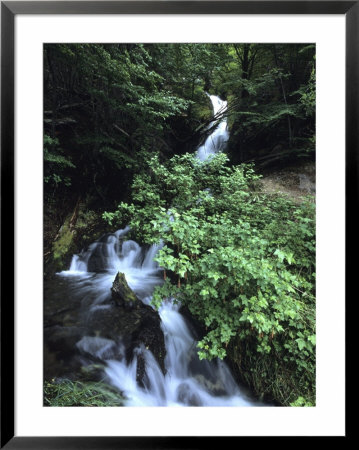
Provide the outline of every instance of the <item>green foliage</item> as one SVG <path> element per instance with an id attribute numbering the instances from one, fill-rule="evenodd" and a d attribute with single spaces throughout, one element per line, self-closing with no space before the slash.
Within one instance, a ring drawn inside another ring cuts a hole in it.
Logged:
<path id="1" fill-rule="evenodd" d="M 58 139 L 52 139 L 49 135 L 45 134 L 43 143 L 44 143 L 43 151 L 44 159 L 44 181 L 55 189 L 57 188 L 59 184 L 63 184 L 64 186 L 69 187 L 71 183 L 70 177 L 66 176 L 66 169 L 70 168 L 73 169 L 75 168 L 74 164 L 67 158 L 63 154 L 63 150 L 59 148 L 59 143 Z"/>
<path id="2" fill-rule="evenodd" d="M 285 152 L 287 157 L 310 156 L 315 149 L 313 138 L 315 131 L 315 77 L 314 58 L 315 46 L 296 44 L 290 45 L 268 44 L 228 44 L 228 54 L 232 59 L 226 65 L 226 70 L 222 72 L 222 88 L 226 91 L 229 101 L 229 122 L 231 129 L 229 145 L 229 151 L 233 160 L 239 162 L 259 159 L 272 151 L 279 144 Z M 278 159 L 283 160 L 283 154 Z"/>
<path id="3" fill-rule="evenodd" d="M 119 394 L 109 385 L 99 382 L 85 382 L 73 381 L 65 379 L 58 382 L 51 382 L 45 381 L 44 386 L 44 406 L 54 406 L 58 407 L 65 406 L 85 406 L 90 407 L 97 406 L 101 407 L 108 406 L 123 406 L 123 400 Z"/>
<path id="4" fill-rule="evenodd" d="M 226 155 L 219 154 L 202 164 L 193 155 L 187 155 L 173 157 L 167 164 L 161 164 L 157 156 L 150 159 L 148 173 L 136 177 L 133 184 L 132 204 L 121 203 L 115 213 L 105 213 L 104 218 L 112 224 L 116 221 L 129 222 L 134 234 L 150 245 L 161 240 L 164 244 L 156 259 L 166 274 L 166 282 L 155 290 L 153 301 L 156 306 L 160 305 L 164 298 L 173 297 L 187 307 L 206 327 L 207 333 L 198 344 L 200 358 L 225 358 L 227 347 L 234 338 L 250 344 L 247 350 L 263 356 L 272 355 L 284 365 L 292 367 L 292 376 L 312 392 L 315 384 L 315 225 L 314 204 L 309 201 L 297 206 L 286 198 L 261 193 L 253 166 L 247 165 L 228 167 Z"/>
<path id="5" fill-rule="evenodd" d="M 125 190 L 131 180 L 132 174 L 141 170 L 150 153 L 167 147 L 164 138 L 171 129 L 171 121 L 183 115 L 194 101 L 178 94 L 171 84 L 164 79 L 165 72 L 153 59 L 154 47 L 138 44 L 47 44 L 44 49 L 45 123 L 46 136 L 44 153 L 45 161 L 45 179 L 47 183 L 75 185 L 75 189 L 95 192 L 102 199 L 112 191 L 116 196 Z M 62 166 L 66 171 L 54 170 Z M 47 193 L 52 191 L 46 185 Z M 126 169 L 126 176 L 122 173 Z"/>
<path id="6" fill-rule="evenodd" d="M 289 406 L 296 407 L 310 407 L 315 406 L 312 402 L 308 401 L 304 398 L 300 396 L 293 402 L 289 404 L 291 405 Z"/>
<path id="7" fill-rule="evenodd" d="M 261 158 L 279 145 L 291 154 L 305 156 L 312 154 L 315 147 L 314 133 L 315 79 L 314 58 L 315 46 L 298 44 L 185 44 L 45 44 L 44 50 L 44 123 L 45 195 L 47 199 L 66 198 L 69 192 L 82 196 L 84 192 L 94 195 L 100 204 L 126 198 L 134 175 L 146 169 L 146 161 L 155 153 L 166 159 L 192 150 L 199 142 L 210 118 L 212 108 L 204 91 L 218 94 L 229 101 L 228 115 L 231 131 L 228 151 L 234 163 Z"/>
<path id="8" fill-rule="evenodd" d="M 313 117 L 315 113 L 316 103 L 316 73 L 315 68 L 313 63 L 313 66 L 308 83 L 300 87 L 294 94 L 300 94 L 300 103 L 304 110 L 306 116 Z"/>

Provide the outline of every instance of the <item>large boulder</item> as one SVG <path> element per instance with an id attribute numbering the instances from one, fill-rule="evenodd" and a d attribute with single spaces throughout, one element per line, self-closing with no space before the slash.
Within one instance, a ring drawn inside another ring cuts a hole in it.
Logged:
<path id="1" fill-rule="evenodd" d="M 118 306 L 122 306 L 127 309 L 135 307 L 138 308 L 142 304 L 135 294 L 128 285 L 126 278 L 124 273 L 118 272 L 115 278 L 112 288 L 112 297 L 114 301 Z"/>
<path id="2" fill-rule="evenodd" d="M 103 365 L 105 359 L 118 359 L 125 358 L 128 363 L 137 357 L 137 380 L 140 384 L 144 383 L 146 363 L 143 354 L 143 348 L 151 351 L 163 373 L 165 373 L 164 359 L 166 354 L 165 345 L 159 314 L 152 307 L 141 302 L 128 285 L 124 274 L 118 273 L 113 284 L 109 297 L 94 311 L 90 313 L 83 299 L 68 298 L 68 290 L 72 281 L 68 279 L 47 280 L 45 291 L 44 329 L 45 358 L 46 362 L 45 379 L 51 379 L 55 377 L 66 377 L 72 379 L 83 379 L 84 373 L 84 368 Z M 92 351 L 95 343 L 110 342 L 114 344 L 109 350 L 109 354 L 103 355 L 97 351 Z M 91 345 L 79 345 L 81 343 L 91 343 Z"/>
<path id="3" fill-rule="evenodd" d="M 141 347 L 151 351 L 163 373 L 165 373 L 164 361 L 166 352 L 165 347 L 164 336 L 161 327 L 161 320 L 159 314 L 152 307 L 141 302 L 128 285 L 124 273 L 118 273 L 114 281 L 112 288 L 112 305 L 108 308 L 101 309 L 90 317 L 87 326 L 91 331 L 91 335 L 97 336 L 112 340 L 116 342 L 122 343 L 125 349 L 125 356 L 128 363 L 136 356 L 138 361 L 137 366 L 137 381 L 141 384 L 143 384 L 145 372 L 145 360 L 141 353 Z"/>

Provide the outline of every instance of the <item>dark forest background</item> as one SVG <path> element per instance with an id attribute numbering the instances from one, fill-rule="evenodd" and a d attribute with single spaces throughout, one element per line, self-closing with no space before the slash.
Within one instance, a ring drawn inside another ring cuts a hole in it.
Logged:
<path id="1" fill-rule="evenodd" d="M 227 151 L 232 164 L 255 161 L 258 170 L 285 164 L 299 158 L 314 158 L 315 138 L 315 45 L 294 44 L 49 44 L 44 46 L 44 171 L 46 212 L 58 215 L 59 223 L 79 199 L 90 208 L 107 208 L 126 198 L 134 175 L 145 169 L 148 158 L 157 152 L 163 160 L 175 155 L 194 151 L 210 131 L 207 127 L 212 119 L 211 104 L 205 92 L 218 95 L 229 102 L 227 110 L 230 138 Z"/>

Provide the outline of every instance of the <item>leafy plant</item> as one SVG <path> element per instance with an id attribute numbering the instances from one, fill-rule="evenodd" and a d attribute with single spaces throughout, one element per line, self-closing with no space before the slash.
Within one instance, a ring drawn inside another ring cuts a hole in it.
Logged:
<path id="1" fill-rule="evenodd" d="M 67 187 L 71 186 L 71 181 L 70 177 L 66 175 L 66 169 L 70 168 L 72 169 L 76 167 L 68 158 L 63 155 L 63 151 L 60 148 L 58 139 L 54 139 L 45 133 L 43 142 L 44 148 L 44 172 L 45 170 L 44 178 L 44 182 L 52 186 L 54 190 L 61 184 L 65 185 Z"/>
<path id="2" fill-rule="evenodd" d="M 112 223 L 116 220 L 130 222 L 133 232 L 148 244 L 163 241 L 163 246 L 156 258 L 164 273 L 165 283 L 154 291 L 153 302 L 158 308 L 164 298 L 172 297 L 186 306 L 206 327 L 207 332 L 198 344 L 200 358 L 225 358 L 229 344 L 234 340 L 247 343 L 247 351 L 260 356 L 271 355 L 283 365 L 290 367 L 294 379 L 300 379 L 300 386 L 313 394 L 315 382 L 315 236 L 314 205 L 310 200 L 298 206 L 286 198 L 260 192 L 253 166 L 247 165 L 228 167 L 226 155 L 219 154 L 202 164 L 193 155 L 187 155 L 173 157 L 167 164 L 161 164 L 156 156 L 150 160 L 148 173 L 135 177 L 131 204 L 121 203 L 115 213 L 105 213 L 103 217 Z"/>

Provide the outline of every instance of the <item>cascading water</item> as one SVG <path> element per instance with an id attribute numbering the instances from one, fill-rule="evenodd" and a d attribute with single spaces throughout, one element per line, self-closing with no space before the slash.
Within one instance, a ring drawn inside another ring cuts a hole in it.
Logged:
<path id="1" fill-rule="evenodd" d="M 215 129 L 207 138 L 204 144 L 198 148 L 197 153 L 196 153 L 199 160 L 204 161 L 212 155 L 224 149 L 229 137 L 229 134 L 227 128 L 227 119 L 223 118 Z M 227 102 L 214 95 L 209 95 L 210 99 L 212 103 L 214 116 L 216 118 L 218 114 L 224 113 L 227 108 Z M 210 126 L 215 122 L 213 121 Z"/>
<path id="2" fill-rule="evenodd" d="M 145 375 L 142 387 L 137 383 L 136 378 L 138 358 L 135 356 L 129 364 L 123 356 L 126 351 L 121 344 L 116 344 L 114 340 L 93 336 L 84 336 L 75 344 L 79 350 L 103 361 L 108 382 L 118 389 L 125 398 L 127 406 L 262 406 L 259 402 L 251 399 L 236 383 L 224 361 L 200 361 L 197 355 L 196 342 L 185 319 L 180 312 L 180 305 L 166 299 L 159 310 L 166 351 L 164 375 L 151 352 L 142 345 L 135 350 L 145 362 Z M 153 259 L 160 246 L 153 246 L 145 251 L 134 241 L 125 239 L 130 228 L 126 228 L 102 237 L 99 241 L 92 244 L 87 251 L 73 257 L 69 271 L 60 272 L 61 276 L 72 280 L 74 288 L 71 295 L 80 298 L 82 303 L 86 305 L 89 314 L 95 314 L 103 308 L 110 308 L 115 306 L 104 302 L 109 297 L 112 284 L 117 272 L 123 272 L 129 285 L 143 303 L 149 304 L 154 287 L 162 282 L 162 271 Z M 198 158 L 204 160 L 210 155 L 221 150 L 228 137 L 226 121 L 224 119 L 197 152 Z M 215 115 L 226 107 L 226 102 L 210 95 Z"/>
<path id="3" fill-rule="evenodd" d="M 145 360 L 146 370 L 144 386 L 140 387 L 136 381 L 136 372 L 137 360 L 136 356 L 128 365 L 125 358 L 115 359 L 115 355 L 124 355 L 124 350 L 112 340 L 99 337 L 84 336 L 75 344 L 79 350 L 103 361 L 106 366 L 105 372 L 110 383 L 119 389 L 126 398 L 126 406 L 245 406 L 260 405 L 240 390 L 224 362 L 218 360 L 213 362 L 199 360 L 196 350 L 196 342 L 184 318 L 179 311 L 180 305 L 166 299 L 159 310 L 162 330 L 164 334 L 166 350 L 165 364 L 166 374 L 163 374 L 157 362 L 150 351 L 143 347 L 136 349 Z M 90 246 L 88 250 L 80 255 L 74 255 L 69 271 L 62 272 L 58 275 L 73 279 L 76 287 L 71 294 L 85 299 L 89 313 L 94 314 L 100 309 L 114 307 L 103 303 L 108 298 L 115 275 L 119 271 L 124 273 L 130 287 L 144 303 L 149 304 L 154 287 L 162 282 L 162 271 L 153 259 L 160 246 L 152 246 L 146 252 L 133 240 L 124 240 L 129 228 L 105 236 Z"/>

